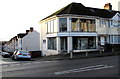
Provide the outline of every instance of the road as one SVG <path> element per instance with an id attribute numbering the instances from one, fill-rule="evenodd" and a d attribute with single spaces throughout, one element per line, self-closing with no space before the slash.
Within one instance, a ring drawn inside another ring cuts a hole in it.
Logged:
<path id="1" fill-rule="evenodd" d="M 2 65 L 2 77 L 118 77 L 118 56 L 108 56 L 110 57 L 105 57 L 91 58 L 83 59 L 67 60 L 51 61 L 37 61 L 39 60 L 33 61 L 15 61 L 15 62 L 9 59 L 5 59 L 11 61 L 11 63 L 5 64 Z"/>

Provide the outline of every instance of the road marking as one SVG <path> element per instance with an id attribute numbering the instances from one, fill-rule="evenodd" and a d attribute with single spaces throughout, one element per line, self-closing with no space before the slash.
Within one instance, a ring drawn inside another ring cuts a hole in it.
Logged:
<path id="1" fill-rule="evenodd" d="M 22 65 L 20 64 L 14 64 L 17 65 Z"/>
<path id="2" fill-rule="evenodd" d="M 7 67 L 9 65 L 4 65 L 1 67 Z"/>
<path id="3" fill-rule="evenodd" d="M 70 73 L 83 72 L 85 71 L 98 70 L 100 69 L 111 68 L 115 66 L 102 65 L 95 65 L 97 66 L 92 66 L 80 68 L 68 70 L 56 72 L 53 74 L 58 75 Z"/>
<path id="4" fill-rule="evenodd" d="M 46 63 L 52 62 L 50 61 L 43 61 Z"/>
<path id="5" fill-rule="evenodd" d="M 33 63 L 26 63 L 26 65 L 31 64 Z"/>
<path id="6" fill-rule="evenodd" d="M 36 62 L 31 62 L 34 63 L 38 63 Z"/>
<path id="7" fill-rule="evenodd" d="M 35 62 L 38 63 L 42 63 L 40 62 Z"/>
<path id="8" fill-rule="evenodd" d="M 10 66 L 15 66 L 15 64 L 11 64 Z"/>
<path id="9" fill-rule="evenodd" d="M 44 63 L 55 62 L 57 61 L 43 61 L 39 62 L 38 61 L 34 62 L 27 62 L 29 63 L 25 62 L 21 62 L 17 63 L 19 62 L 11 64 L 10 63 L 6 64 L 1 64 L 2 67 L 14 66 L 23 65 L 35 64 Z"/>

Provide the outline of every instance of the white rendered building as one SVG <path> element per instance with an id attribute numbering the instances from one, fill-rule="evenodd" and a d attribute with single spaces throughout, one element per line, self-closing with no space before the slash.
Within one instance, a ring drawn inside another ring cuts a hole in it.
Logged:
<path id="1" fill-rule="evenodd" d="M 67 6 L 54 13 L 51 15 L 40 21 L 40 50 L 42 50 L 43 55 L 53 55 L 63 53 L 77 52 L 90 51 L 95 51 L 99 50 L 99 45 L 114 44 L 120 44 L 120 41 L 117 39 L 120 39 L 119 26 L 120 28 L 120 12 L 111 10 L 112 8 L 111 4 L 107 4 L 105 7 L 105 9 L 101 9 L 86 7 L 80 3 L 72 3 Z M 106 6 L 108 10 L 106 10 Z"/>

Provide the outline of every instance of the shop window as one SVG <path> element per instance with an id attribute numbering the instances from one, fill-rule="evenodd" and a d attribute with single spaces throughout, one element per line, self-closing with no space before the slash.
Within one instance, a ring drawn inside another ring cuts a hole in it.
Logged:
<path id="1" fill-rule="evenodd" d="M 81 37 L 73 37 L 73 49 L 76 50 L 80 50 L 91 49 L 95 49 L 96 47 L 96 37 L 87 37 L 89 38 L 85 37 L 83 38 Z"/>
<path id="2" fill-rule="evenodd" d="M 56 38 L 48 38 L 48 49 L 55 50 L 56 50 Z"/>

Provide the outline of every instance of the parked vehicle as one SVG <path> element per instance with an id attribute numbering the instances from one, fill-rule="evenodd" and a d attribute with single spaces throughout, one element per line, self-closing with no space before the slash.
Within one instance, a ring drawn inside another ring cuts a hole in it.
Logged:
<path id="1" fill-rule="evenodd" d="M 31 55 L 28 51 L 20 50 L 19 51 L 15 51 L 12 56 L 12 58 L 11 56 L 12 60 L 25 59 L 29 59 L 30 60 L 31 59 Z"/>
<path id="2" fill-rule="evenodd" d="M 10 53 L 6 52 L 1 52 L 2 57 L 6 58 L 4 57 L 10 57 Z"/>

